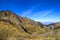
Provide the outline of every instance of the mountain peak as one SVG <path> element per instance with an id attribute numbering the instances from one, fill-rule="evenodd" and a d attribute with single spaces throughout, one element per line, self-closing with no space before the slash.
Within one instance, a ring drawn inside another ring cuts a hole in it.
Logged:
<path id="1" fill-rule="evenodd" d="M 18 16 L 11 11 L 9 10 L 2 10 L 4 11 L 0 11 L 0 18 L 12 18 L 16 16 Z"/>
<path id="2" fill-rule="evenodd" d="M 13 13 L 9 10 L 2 10 L 4 11 L 0 11 L 0 15 L 3 16 L 8 16 L 12 14 Z"/>
<path id="3" fill-rule="evenodd" d="M 5 12 L 13 12 L 9 10 L 3 10 L 1 11 L 0 12 L 0 13 Z"/>

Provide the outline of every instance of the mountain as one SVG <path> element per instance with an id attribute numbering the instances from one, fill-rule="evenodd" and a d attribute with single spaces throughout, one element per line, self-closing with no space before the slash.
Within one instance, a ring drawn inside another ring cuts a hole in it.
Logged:
<path id="1" fill-rule="evenodd" d="M 41 22 L 45 25 L 47 25 L 55 23 L 56 22 Z"/>
<path id="2" fill-rule="evenodd" d="M 3 10 L 3 11 L 0 11 L 0 40 L 11 40 L 11 38 L 13 38 L 12 40 L 19 39 L 20 40 L 22 38 L 23 39 L 23 38 L 38 38 L 38 37 L 36 37 L 33 34 L 41 34 L 41 33 L 45 33 L 46 31 L 43 29 L 43 24 L 41 22 L 37 22 L 28 18 L 25 17 L 22 17 L 17 15 L 9 10 Z M 14 38 L 16 38 L 14 39 Z"/>
<path id="3" fill-rule="evenodd" d="M 46 26 L 50 27 L 51 30 L 53 30 L 55 36 L 55 40 L 60 40 L 60 22 L 55 22 L 57 23 L 53 23 Z"/>
<path id="4" fill-rule="evenodd" d="M 52 23 L 47 26 L 52 26 L 50 25 L 54 26 L 54 29 L 59 29 L 60 27 L 60 22 L 55 22 L 57 23 Z"/>
<path id="5" fill-rule="evenodd" d="M 56 22 L 58 23 L 55 23 L 55 30 L 56 40 L 60 40 L 60 22 Z"/>
<path id="6" fill-rule="evenodd" d="M 59 32 L 60 28 L 60 22 L 54 23 L 47 25 L 45 25 L 40 22 L 35 21 L 26 17 L 23 17 L 19 16 L 11 11 L 9 10 L 2 10 L 4 11 L 0 11 L 0 40 L 31 40 L 29 39 L 34 40 L 57 40 L 58 39 L 60 40 L 59 38 L 60 36 L 60 35 L 56 35 L 59 34 L 60 34 L 60 30 Z M 52 29 L 53 28 L 55 29 Z"/>

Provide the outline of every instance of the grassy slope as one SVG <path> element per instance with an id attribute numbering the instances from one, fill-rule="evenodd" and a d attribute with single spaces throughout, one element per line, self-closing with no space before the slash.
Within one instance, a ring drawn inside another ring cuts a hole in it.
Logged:
<path id="1" fill-rule="evenodd" d="M 8 23 L 6 23 L 2 21 L 0 21 L 0 40 L 2 37 L 2 39 L 6 38 L 15 37 L 24 37 L 22 38 L 27 37 L 29 38 L 31 36 L 29 34 L 25 32 L 21 29 L 20 29 L 17 27 Z"/>
<path id="2" fill-rule="evenodd" d="M 17 40 L 24 39 L 22 40 L 26 39 L 26 40 L 30 39 L 41 40 L 46 40 L 44 39 L 49 40 L 52 38 L 48 35 L 47 37 L 43 36 L 39 37 L 40 36 L 35 36 L 27 33 L 22 29 L 20 29 L 14 25 L 12 25 L 8 23 L 1 21 L 0 22 L 0 40 L 4 39 L 9 38 L 11 38 L 9 40 L 12 38 L 12 40 Z M 35 28 L 34 30 L 34 27 L 32 28 L 29 27 L 29 31 L 31 28 L 31 31 L 37 30 L 36 33 L 37 31 L 38 33 L 38 29 Z M 7 39 L 7 40 L 8 40 L 9 39 Z M 53 38 L 53 40 L 54 40 L 54 39 Z"/>

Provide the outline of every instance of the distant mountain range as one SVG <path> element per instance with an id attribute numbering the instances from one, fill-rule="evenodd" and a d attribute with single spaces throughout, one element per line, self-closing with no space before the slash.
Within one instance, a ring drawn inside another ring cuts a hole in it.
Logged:
<path id="1" fill-rule="evenodd" d="M 48 25 L 53 23 L 57 23 L 55 22 L 41 22 L 45 25 Z"/>

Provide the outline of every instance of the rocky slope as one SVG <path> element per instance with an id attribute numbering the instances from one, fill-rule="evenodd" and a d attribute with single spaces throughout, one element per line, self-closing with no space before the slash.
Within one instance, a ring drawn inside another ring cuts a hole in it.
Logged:
<path id="1" fill-rule="evenodd" d="M 11 39 L 11 38 L 17 38 L 18 39 L 18 36 L 19 38 L 35 38 L 35 36 L 31 35 L 35 33 L 36 34 L 44 33 L 46 31 L 43 29 L 43 24 L 39 22 L 36 22 L 37 21 L 32 20 L 25 17 L 21 17 L 21 16 L 16 15 L 16 14 L 8 10 L 0 11 L 0 40 L 4 40 L 7 39 L 8 40 L 9 37 Z M 14 40 L 16 40 L 14 39 Z M 12 39 L 13 40 L 13 39 Z"/>
<path id="2" fill-rule="evenodd" d="M 0 40 L 31 40 L 29 39 L 36 40 L 56 40 L 57 37 L 54 36 L 56 36 L 54 32 L 56 32 L 56 34 L 60 33 L 60 32 L 55 31 L 57 28 L 60 28 L 60 23 L 56 23 L 48 25 L 49 26 L 45 26 L 40 22 L 35 21 L 28 18 L 19 16 L 12 12 L 8 10 L 2 10 L 4 11 L 0 11 Z M 51 25 L 55 26 L 54 27 L 54 30 L 52 28 L 51 30 L 52 26 Z M 51 27 L 49 27 L 50 25 Z"/>

